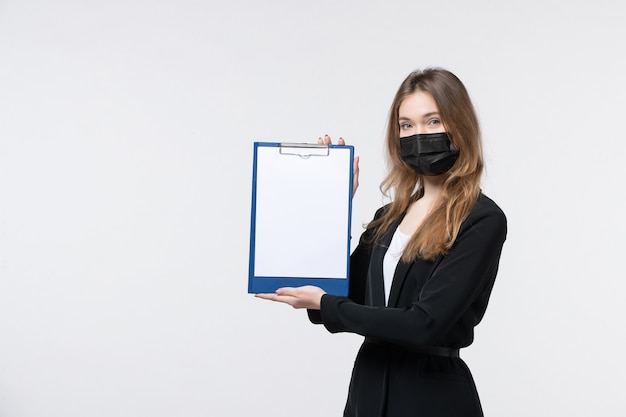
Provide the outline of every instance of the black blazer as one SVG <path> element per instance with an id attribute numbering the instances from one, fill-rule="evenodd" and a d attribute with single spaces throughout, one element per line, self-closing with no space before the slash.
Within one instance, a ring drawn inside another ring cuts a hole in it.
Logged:
<path id="1" fill-rule="evenodd" d="M 322 297 L 320 310 L 308 311 L 311 321 L 322 324 L 331 332 L 352 332 L 366 337 L 356 359 L 345 412 L 346 416 L 374 416 L 397 417 L 413 415 L 438 416 L 481 416 L 482 412 L 471 374 L 462 359 L 418 353 L 423 347 L 438 347 L 461 348 L 471 344 L 474 337 L 474 328 L 482 319 L 496 278 L 502 246 L 506 238 L 507 224 L 505 215 L 495 202 L 481 194 L 475 206 L 461 227 L 456 241 L 446 256 L 440 256 L 434 261 L 419 260 L 409 263 L 399 262 L 392 283 L 388 305 L 384 305 L 382 261 L 389 243 L 401 219 L 397 220 L 379 243 L 370 245 L 366 241 L 370 232 L 363 233 L 358 246 L 352 254 L 350 264 L 350 291 L 348 297 L 326 294 Z M 384 212 L 384 207 L 377 211 L 376 218 Z"/>

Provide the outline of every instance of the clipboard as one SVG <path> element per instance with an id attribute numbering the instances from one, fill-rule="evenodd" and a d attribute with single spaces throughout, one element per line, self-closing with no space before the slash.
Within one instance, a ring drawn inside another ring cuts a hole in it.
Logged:
<path id="1" fill-rule="evenodd" d="M 316 285 L 332 295 L 348 295 L 349 277 L 354 147 L 349 145 L 325 145 L 298 143 L 255 142 L 254 147 L 250 240 L 248 293 L 271 293 L 282 287 L 296 287 L 306 285 Z"/>

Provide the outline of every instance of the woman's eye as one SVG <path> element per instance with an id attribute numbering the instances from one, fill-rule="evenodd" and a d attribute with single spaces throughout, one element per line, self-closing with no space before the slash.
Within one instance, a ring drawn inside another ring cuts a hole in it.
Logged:
<path id="1" fill-rule="evenodd" d="M 400 126 L 401 129 L 410 129 L 411 127 L 411 125 L 407 123 L 402 123 Z"/>
<path id="2" fill-rule="evenodd" d="M 437 119 L 433 119 L 429 121 L 429 125 L 433 126 L 437 126 L 437 125 L 441 124 L 441 121 Z"/>

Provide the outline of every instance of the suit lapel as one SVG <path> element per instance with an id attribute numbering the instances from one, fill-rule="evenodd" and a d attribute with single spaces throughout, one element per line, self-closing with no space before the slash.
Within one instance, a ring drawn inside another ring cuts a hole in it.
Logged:
<path id="1" fill-rule="evenodd" d="M 388 249 L 389 245 L 396 230 L 403 217 L 402 215 L 400 218 L 393 223 L 380 241 L 375 245 L 372 251 L 369 270 L 368 273 L 368 282 L 366 295 L 366 299 L 369 305 L 383 307 L 385 306 L 384 282 L 383 273 L 383 259 Z M 393 295 L 393 286 L 391 292 Z"/>
<path id="2" fill-rule="evenodd" d="M 391 287 L 387 305 L 393 307 L 395 307 L 397 304 L 400 292 L 403 286 L 409 271 L 414 262 L 406 263 L 400 260 L 395 271 L 394 276 Z"/>

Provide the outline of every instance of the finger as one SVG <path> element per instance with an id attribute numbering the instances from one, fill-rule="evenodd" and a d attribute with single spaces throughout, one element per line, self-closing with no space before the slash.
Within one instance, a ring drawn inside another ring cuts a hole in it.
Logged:
<path id="1" fill-rule="evenodd" d="M 343 146 L 344 144 L 345 146 L 345 142 L 343 138 L 341 136 L 338 140 L 338 144 Z"/>
<path id="2" fill-rule="evenodd" d="M 297 288 L 291 287 L 283 287 L 276 290 L 276 295 L 281 296 L 297 297 Z"/>
<path id="3" fill-rule="evenodd" d="M 354 197 L 358 188 L 359 184 L 359 156 L 358 156 L 354 158 L 353 165 L 353 189 L 352 196 Z"/>
<path id="4" fill-rule="evenodd" d="M 254 295 L 256 297 L 254 298 L 259 298 L 269 300 L 275 300 L 276 296 L 276 294 L 270 293 L 259 293 Z"/>
<path id="5" fill-rule="evenodd" d="M 320 144 L 323 144 L 323 138 L 321 137 L 319 137 L 317 141 L 319 145 Z"/>
<path id="6" fill-rule="evenodd" d="M 291 296 L 287 296 L 275 294 L 271 294 L 267 293 L 269 294 L 255 294 L 255 297 L 276 302 L 284 303 L 296 308 L 296 304 L 299 300 L 295 297 Z"/>
<path id="7" fill-rule="evenodd" d="M 324 137 L 324 139 L 323 143 L 327 145 L 331 144 L 332 142 L 330 137 L 327 133 Z"/>

